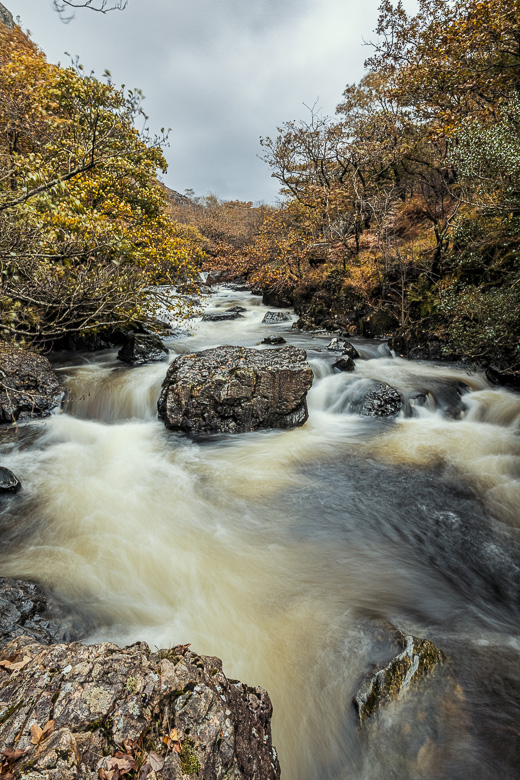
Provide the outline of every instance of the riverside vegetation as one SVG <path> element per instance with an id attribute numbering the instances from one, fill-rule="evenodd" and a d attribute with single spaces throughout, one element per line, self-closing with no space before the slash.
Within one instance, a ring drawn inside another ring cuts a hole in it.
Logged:
<path id="1" fill-rule="evenodd" d="M 339 329 L 350 335 L 394 336 L 397 351 L 438 358 L 466 358 L 469 362 L 517 372 L 520 367 L 520 104 L 519 100 L 520 6 L 517 0 L 419 0 L 417 14 L 409 16 L 401 4 L 384 0 L 366 74 L 358 84 L 348 85 L 334 117 L 322 116 L 317 105 L 311 108 L 308 121 L 284 123 L 275 137 L 262 139 L 264 158 L 283 189 L 280 207 L 253 207 L 252 203 L 220 202 L 213 197 L 177 204 L 176 214 L 201 230 L 209 242 L 207 266 L 231 277 L 244 276 L 251 284 L 297 307 L 302 327 Z"/>

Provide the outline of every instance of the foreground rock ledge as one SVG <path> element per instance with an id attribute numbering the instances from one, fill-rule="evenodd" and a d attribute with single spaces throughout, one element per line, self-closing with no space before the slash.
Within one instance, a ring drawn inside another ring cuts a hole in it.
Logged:
<path id="1" fill-rule="evenodd" d="M 224 677 L 219 659 L 193 654 L 184 646 L 153 654 L 144 642 L 123 649 L 108 643 L 88 646 L 81 644 L 42 646 L 28 637 L 19 637 L 0 650 L 0 774 L 28 780 L 118 780 L 122 777 L 156 780 L 175 780 L 191 776 L 208 780 L 268 780 L 279 778 L 280 770 L 270 731 L 271 705 L 268 695 L 262 688 L 252 688 Z"/>
<path id="2" fill-rule="evenodd" d="M 306 351 L 291 346 L 275 349 L 258 350 L 241 347 L 224 346 L 178 357 L 171 365 L 166 376 L 158 403 L 159 416 L 169 429 L 198 433 L 238 433 L 267 428 L 279 428 L 286 429 L 302 425 L 308 418 L 306 395 L 312 384 L 313 373 L 306 361 Z"/>

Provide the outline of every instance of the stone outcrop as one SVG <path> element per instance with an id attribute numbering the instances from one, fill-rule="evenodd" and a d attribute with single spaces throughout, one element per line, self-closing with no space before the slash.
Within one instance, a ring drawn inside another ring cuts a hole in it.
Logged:
<path id="1" fill-rule="evenodd" d="M 283 322 L 291 321 L 291 315 L 283 312 L 268 311 L 264 316 L 262 322 L 265 324 L 275 324 Z"/>
<path id="2" fill-rule="evenodd" d="M 399 413 L 403 405 L 403 401 L 399 392 L 387 384 L 378 382 L 374 388 L 367 393 L 361 406 L 360 413 L 365 416 L 376 417 L 384 417 L 393 416 Z"/>
<path id="3" fill-rule="evenodd" d="M 178 357 L 171 365 L 164 381 L 158 404 L 159 416 L 171 430 L 198 433 L 237 433 L 266 428 L 291 428 L 303 424 L 308 417 L 306 395 L 312 384 L 313 373 L 306 361 L 306 351 L 290 346 L 274 349 L 258 350 L 241 347 L 224 346 Z"/>
<path id="4" fill-rule="evenodd" d="M 158 362 L 167 360 L 170 352 L 157 335 L 146 335 L 136 334 L 129 338 L 119 351 L 117 356 L 120 361 L 135 365 L 140 365 L 153 362 Z"/>
<path id="5" fill-rule="evenodd" d="M 446 659 L 444 653 L 435 646 L 431 641 L 404 634 L 393 627 L 389 626 L 401 651 L 384 666 L 367 677 L 354 699 L 354 703 L 361 723 L 375 715 L 380 709 L 390 702 L 396 700 L 406 692 L 410 686 L 415 686 L 424 678 L 434 673 L 437 667 L 443 664 Z"/>
<path id="6" fill-rule="evenodd" d="M 228 321 L 243 318 L 243 315 L 239 311 L 231 310 L 226 311 L 218 312 L 207 312 L 202 315 L 202 321 L 217 322 L 224 321 Z"/>
<path id="7" fill-rule="evenodd" d="M 44 646 L 24 637 L 12 641 L 0 651 L 0 771 L 12 779 L 41 780 L 118 780 L 122 777 L 156 780 L 183 780 L 190 776 L 211 780 L 276 780 L 280 775 L 278 760 L 271 741 L 270 722 L 272 709 L 267 691 L 227 679 L 217 658 L 195 655 L 186 645 L 153 654 L 144 642 L 123 649 L 108 643 L 87 646 L 82 644 Z"/>
<path id="8" fill-rule="evenodd" d="M 14 493 L 18 492 L 21 488 L 21 484 L 19 480 L 14 473 L 10 470 L 4 467 L 0 467 L 0 494 L 10 493 Z"/>
<path id="9" fill-rule="evenodd" d="M 36 353 L 29 352 L 9 344 L 3 343 L 0 347 L 0 423 L 48 416 L 60 403 L 62 392 L 59 382 L 47 358 Z"/>
<path id="10" fill-rule="evenodd" d="M 53 618 L 50 613 L 52 607 L 58 612 L 57 605 L 49 604 L 49 599 L 38 584 L 31 582 L 4 577 L 0 579 L 0 646 L 22 635 L 27 636 L 40 643 L 47 644 L 71 640 L 71 631 Z"/>

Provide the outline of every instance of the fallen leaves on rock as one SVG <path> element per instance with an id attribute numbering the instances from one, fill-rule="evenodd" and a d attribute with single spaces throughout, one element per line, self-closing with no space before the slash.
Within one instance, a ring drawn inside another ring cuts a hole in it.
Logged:
<path id="1" fill-rule="evenodd" d="M 175 728 L 170 731 L 168 735 L 163 738 L 163 742 L 168 749 L 172 749 L 179 753 L 181 752 L 181 743 L 178 732 L 177 728 Z"/>
<path id="2" fill-rule="evenodd" d="M 21 661 L 15 662 L 8 660 L 0 660 L 0 667 L 4 668 L 9 671 L 16 671 L 21 669 L 25 667 L 29 662 L 31 660 L 30 657 L 25 656 Z"/>
<path id="3" fill-rule="evenodd" d="M 0 777 L 4 780 L 14 780 L 14 776 L 11 771 L 11 766 L 22 757 L 26 755 L 28 751 L 26 750 L 15 749 L 11 747 L 5 747 L 0 753 Z"/>
<path id="4" fill-rule="evenodd" d="M 34 724 L 31 728 L 31 744 L 38 745 L 42 742 L 53 733 L 54 729 L 55 721 L 49 719 L 42 729 L 38 724 Z"/>

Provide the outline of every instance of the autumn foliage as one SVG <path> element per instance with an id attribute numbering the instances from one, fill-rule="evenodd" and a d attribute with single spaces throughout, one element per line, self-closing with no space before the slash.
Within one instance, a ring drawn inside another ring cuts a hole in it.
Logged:
<path id="1" fill-rule="evenodd" d="M 147 320 L 153 316 L 158 289 L 150 286 L 159 283 L 169 284 L 193 276 L 202 258 L 199 235 L 176 224 L 167 214 L 165 196 L 156 176 L 167 167 L 160 147 L 165 138 L 151 138 L 143 126 L 142 97 L 138 91 L 127 91 L 112 84 L 108 73 L 103 81 L 85 72 L 76 62 L 65 68 L 49 64 L 40 50 L 16 26 L 12 31 L 0 25 L 0 259 L 2 272 L 0 294 L 0 329 L 2 338 L 50 345 L 67 333 L 84 333 L 134 319 Z"/>
<path id="2" fill-rule="evenodd" d="M 311 108 L 307 121 L 283 123 L 275 137 L 261 139 L 264 158 L 281 187 L 282 205 L 266 209 L 252 236 L 237 251 L 214 255 L 216 265 L 257 285 L 284 292 L 298 302 L 305 291 L 334 289 L 338 301 L 364 300 L 365 311 L 382 313 L 401 332 L 432 334 L 442 342 L 445 354 L 461 354 L 480 363 L 502 358 L 509 366 L 520 367 L 520 265 L 518 261 L 520 230 L 520 0 L 419 0 L 417 14 L 409 15 L 400 2 L 383 1 L 366 74 L 358 84 L 347 85 L 334 117 L 324 117 L 317 107 Z M 326 326 L 334 325 L 334 318 L 326 317 Z"/>

